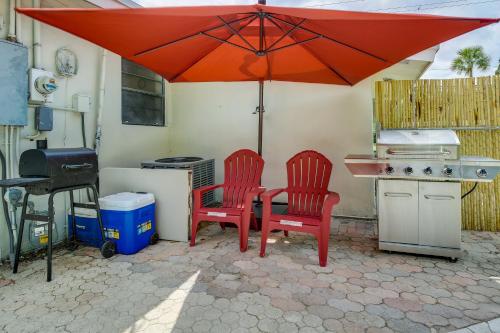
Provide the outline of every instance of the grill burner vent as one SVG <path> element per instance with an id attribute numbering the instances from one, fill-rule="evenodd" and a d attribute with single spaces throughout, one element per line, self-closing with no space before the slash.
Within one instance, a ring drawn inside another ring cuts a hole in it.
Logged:
<path id="1" fill-rule="evenodd" d="M 155 162 L 162 163 L 185 163 L 201 161 L 203 159 L 199 157 L 170 157 L 168 158 L 163 158 L 155 160 Z"/>

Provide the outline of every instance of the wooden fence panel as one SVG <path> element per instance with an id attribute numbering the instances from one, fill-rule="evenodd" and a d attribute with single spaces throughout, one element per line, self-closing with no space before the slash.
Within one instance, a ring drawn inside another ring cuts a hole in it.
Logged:
<path id="1" fill-rule="evenodd" d="M 487 77 L 451 79 L 447 80 L 387 81 L 375 82 L 375 117 L 383 129 L 410 128 L 450 128 L 456 130 L 461 143 L 460 150 L 461 155 L 479 155 L 500 159 L 500 75 Z M 464 229 L 473 230 L 500 231 L 500 181 L 498 177 L 493 183 L 480 183 L 474 192 L 462 201 L 462 225 Z M 462 183 L 462 193 L 467 192 L 474 183 Z"/>

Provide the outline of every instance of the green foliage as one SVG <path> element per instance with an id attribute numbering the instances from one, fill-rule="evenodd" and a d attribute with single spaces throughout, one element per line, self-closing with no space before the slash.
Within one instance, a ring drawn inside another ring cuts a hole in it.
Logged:
<path id="1" fill-rule="evenodd" d="M 475 46 L 473 47 L 463 48 L 457 52 L 457 57 L 452 61 L 451 69 L 459 74 L 465 73 L 468 77 L 473 77 L 473 73 L 475 68 L 482 70 L 487 70 L 490 64 L 490 59 L 484 52 L 483 48 L 480 46 Z"/>
<path id="2" fill-rule="evenodd" d="M 500 75 L 500 60 L 499 58 L 498 65 L 498 66 L 495 72 L 495 75 Z"/>

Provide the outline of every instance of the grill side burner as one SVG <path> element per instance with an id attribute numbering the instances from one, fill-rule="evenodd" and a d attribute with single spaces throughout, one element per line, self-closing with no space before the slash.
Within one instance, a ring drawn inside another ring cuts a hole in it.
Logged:
<path id="1" fill-rule="evenodd" d="M 367 155 L 348 155 L 345 159 L 345 165 L 355 177 L 369 177 L 377 179 L 377 198 L 379 222 L 379 248 L 383 250 L 443 256 L 455 259 L 461 256 L 461 181 L 491 182 L 500 171 L 500 161 L 482 157 L 459 156 L 459 139 L 452 130 L 388 130 L 380 132 L 377 136 L 377 151 L 375 156 Z"/>

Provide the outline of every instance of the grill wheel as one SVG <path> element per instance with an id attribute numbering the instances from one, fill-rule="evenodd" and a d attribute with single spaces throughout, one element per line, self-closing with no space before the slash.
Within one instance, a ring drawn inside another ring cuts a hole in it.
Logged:
<path id="1" fill-rule="evenodd" d="M 116 248 L 115 244 L 111 241 L 105 241 L 101 247 L 100 251 L 103 257 L 107 259 L 108 258 L 112 257 L 115 253 L 116 252 Z"/>

